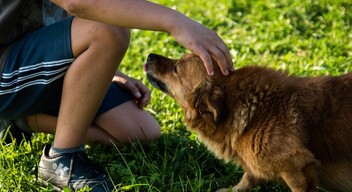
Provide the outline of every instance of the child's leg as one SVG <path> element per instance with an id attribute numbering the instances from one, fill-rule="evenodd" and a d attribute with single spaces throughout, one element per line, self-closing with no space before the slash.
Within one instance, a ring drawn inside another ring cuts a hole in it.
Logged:
<path id="1" fill-rule="evenodd" d="M 161 133 L 160 128 L 158 123 L 149 113 L 142 109 L 137 106 L 131 99 L 130 101 L 124 103 L 119 106 L 113 108 L 97 117 L 94 121 L 95 125 L 99 127 L 108 133 L 119 143 L 124 144 L 136 141 L 147 142 L 159 138 Z M 94 137 L 90 137 L 90 138 L 94 140 Z"/>
<path id="2" fill-rule="evenodd" d="M 95 142 L 107 145 L 111 145 L 113 141 L 116 145 L 123 144 L 128 144 L 135 141 L 147 142 L 159 138 L 161 133 L 158 122 L 145 110 L 141 109 L 131 100 L 130 100 L 103 113 L 97 117 L 93 124 L 89 127 L 85 143 L 95 143 Z M 57 123 L 57 117 L 55 116 L 44 114 L 38 114 L 27 117 L 28 123 L 32 131 L 36 132 L 40 132 L 54 134 Z"/>
<path id="3" fill-rule="evenodd" d="M 95 115 L 110 84 L 113 76 L 127 49 L 129 41 L 129 31 L 113 27 L 91 21 L 75 18 L 73 21 L 71 31 L 71 41 L 73 54 L 75 59 L 65 74 L 60 108 L 54 142 L 54 146 L 58 148 L 68 148 L 77 147 L 83 144 L 87 133 L 88 127 L 91 125 Z"/>
<path id="4" fill-rule="evenodd" d="M 136 103 L 132 100 L 132 96 L 129 91 L 121 88 L 116 83 L 111 83 L 109 88 L 98 111 L 92 124 L 87 131 L 86 143 L 98 142 L 99 143 L 111 145 L 113 140 L 117 144 L 125 144 L 136 141 L 146 142 L 158 138 L 160 135 L 160 128 L 158 122 L 146 111 L 138 107 Z M 54 133 L 57 125 L 58 108 L 46 114 L 38 114 L 27 117 L 28 122 L 31 130 L 35 132 Z"/>

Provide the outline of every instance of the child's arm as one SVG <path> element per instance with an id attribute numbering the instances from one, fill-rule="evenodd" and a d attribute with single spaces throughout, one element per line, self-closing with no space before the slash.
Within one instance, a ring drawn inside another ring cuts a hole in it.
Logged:
<path id="1" fill-rule="evenodd" d="M 231 57 L 227 47 L 218 35 L 213 31 L 208 29 L 202 25 L 190 19 L 184 15 L 172 9 L 150 2 L 142 0 L 51 0 L 55 3 L 63 8 L 68 12 L 74 16 L 97 21 L 121 27 L 169 32 L 173 37 L 173 38 L 186 48 L 198 55 L 199 55 L 204 62 L 209 74 L 211 74 L 213 69 L 212 58 L 216 60 L 223 73 L 226 74 L 228 70 L 232 70 L 233 66 Z"/>

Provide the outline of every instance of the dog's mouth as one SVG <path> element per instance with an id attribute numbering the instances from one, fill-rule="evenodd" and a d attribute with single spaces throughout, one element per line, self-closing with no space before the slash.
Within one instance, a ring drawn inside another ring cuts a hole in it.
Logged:
<path id="1" fill-rule="evenodd" d="M 147 74 L 147 78 L 148 80 L 153 86 L 166 93 L 168 93 L 168 89 L 166 85 L 166 84 L 159 80 L 154 77 L 148 73 Z"/>
<path id="2" fill-rule="evenodd" d="M 167 85 L 152 75 L 152 74 L 151 70 L 148 69 L 151 64 L 152 63 L 148 62 L 144 64 L 144 69 L 147 75 L 148 82 L 155 87 L 160 90 L 166 93 L 169 93 L 167 86 Z"/>

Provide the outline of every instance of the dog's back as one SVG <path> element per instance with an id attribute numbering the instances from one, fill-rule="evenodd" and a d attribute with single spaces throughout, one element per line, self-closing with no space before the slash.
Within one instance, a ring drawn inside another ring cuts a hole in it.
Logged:
<path id="1" fill-rule="evenodd" d="M 352 116 L 352 72 L 345 75 L 337 77 L 319 77 L 310 79 L 302 85 L 302 92 L 298 105 L 305 123 L 305 128 L 308 133 L 308 141 L 307 146 L 312 152 L 316 159 L 320 161 L 321 166 L 319 179 L 322 186 L 332 191 L 352 191 Z"/>
<path id="2" fill-rule="evenodd" d="M 288 126 L 290 120 L 297 128 L 302 142 L 320 164 L 319 175 L 319 182 L 321 187 L 330 191 L 352 191 L 352 94 L 352 73 L 337 77 L 325 76 L 310 78 L 305 78 L 289 76 L 285 73 L 259 67 L 245 67 L 233 76 L 237 85 L 231 92 L 235 93 L 239 95 L 243 92 L 243 96 L 236 97 L 233 101 L 245 100 L 254 95 L 258 95 L 263 91 L 262 101 L 268 103 L 262 107 L 258 106 L 256 115 L 253 116 L 252 122 L 258 124 L 268 122 L 272 118 L 277 118 L 276 114 L 280 114 L 285 117 L 283 125 Z M 275 143 L 272 137 L 267 137 L 272 139 L 267 143 Z M 290 110 L 294 110 L 293 114 L 299 114 L 293 117 Z M 263 131 L 263 135 L 273 133 Z M 249 146 L 248 142 L 243 146 Z M 234 107 L 235 111 L 240 110 Z M 289 112 L 289 116 L 284 114 Z M 287 146 L 294 150 L 291 146 Z"/>
<path id="3" fill-rule="evenodd" d="M 295 80 L 297 88 L 297 108 L 300 112 L 300 117 L 303 124 L 303 130 L 306 130 L 307 139 L 306 146 L 314 155 L 316 159 L 320 161 L 319 181 L 322 186 L 330 191 L 351 191 L 352 189 L 352 111 L 352 72 L 345 75 L 337 77 L 330 77 L 328 76 L 312 78 L 300 78 Z"/>

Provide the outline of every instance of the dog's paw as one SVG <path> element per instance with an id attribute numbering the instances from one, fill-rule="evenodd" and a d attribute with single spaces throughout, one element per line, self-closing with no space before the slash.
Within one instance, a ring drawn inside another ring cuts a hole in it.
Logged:
<path id="1" fill-rule="evenodd" d="M 215 192 L 243 192 L 247 190 L 243 190 L 243 188 L 236 186 L 232 187 L 234 188 L 225 188 L 219 189 Z"/>
<path id="2" fill-rule="evenodd" d="M 229 188 L 221 188 L 223 189 L 219 189 L 215 192 L 231 192 L 233 191 Z"/>

